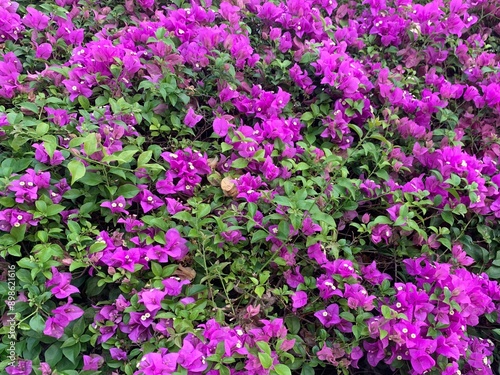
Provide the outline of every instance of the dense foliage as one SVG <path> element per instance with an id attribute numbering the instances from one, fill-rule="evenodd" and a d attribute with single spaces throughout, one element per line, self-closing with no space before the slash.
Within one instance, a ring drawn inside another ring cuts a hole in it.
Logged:
<path id="1" fill-rule="evenodd" d="M 0 281 L 1 315 L 0 370 L 12 375 L 89 374 L 164 375 L 170 374 L 311 375 L 327 366 L 329 373 L 410 374 L 492 374 L 500 372 L 500 225 L 500 123 L 500 10 L 496 0 L 285 0 L 173 0 L 61 0 L 38 2 L 0 0 Z"/>

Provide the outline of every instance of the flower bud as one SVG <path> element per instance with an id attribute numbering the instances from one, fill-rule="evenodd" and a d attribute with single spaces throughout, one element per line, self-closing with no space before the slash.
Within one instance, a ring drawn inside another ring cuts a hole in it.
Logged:
<path id="1" fill-rule="evenodd" d="M 222 189 L 225 196 L 236 197 L 238 194 L 238 190 L 236 186 L 233 181 L 233 179 L 229 177 L 225 177 L 221 182 L 220 185 Z"/>

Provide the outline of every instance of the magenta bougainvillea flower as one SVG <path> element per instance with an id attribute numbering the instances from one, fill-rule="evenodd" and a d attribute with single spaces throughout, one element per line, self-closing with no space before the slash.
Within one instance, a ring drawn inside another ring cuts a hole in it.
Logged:
<path id="1" fill-rule="evenodd" d="M 133 374 L 140 375 L 158 375 L 166 373 L 172 373 L 176 371 L 179 353 L 167 353 L 165 349 L 163 352 L 157 353 L 149 353 L 142 357 L 141 361 L 139 363 L 138 368 L 139 370 Z"/>
<path id="2" fill-rule="evenodd" d="M 0 230 L 5 232 L 9 232 L 12 228 L 16 228 L 22 225 L 31 226 L 37 226 L 38 221 L 33 219 L 33 214 L 16 209 L 6 209 L 0 211 Z"/>
<path id="3" fill-rule="evenodd" d="M 190 340 L 185 340 L 183 345 L 178 354 L 177 362 L 180 366 L 189 371 L 194 373 L 198 372 L 202 372 L 207 369 L 208 365 L 206 358 L 201 351 L 197 350 L 189 341 Z"/>
<path id="4" fill-rule="evenodd" d="M 113 359 L 119 361 L 123 361 L 127 360 L 127 352 L 119 348 L 111 348 L 110 350 L 110 354 Z"/>
<path id="5" fill-rule="evenodd" d="M 139 302 L 143 303 L 146 308 L 150 314 L 154 316 L 161 308 L 161 302 L 166 295 L 167 295 L 167 291 L 162 291 L 154 288 L 147 290 L 145 289 L 138 293 L 139 297 Z"/>
<path id="6" fill-rule="evenodd" d="M 71 116 L 66 109 L 55 109 L 50 107 L 46 107 L 44 108 L 48 115 L 48 120 L 59 126 L 63 126 L 67 125 L 70 121 L 71 120 Z"/>
<path id="7" fill-rule="evenodd" d="M 54 309 L 52 312 L 57 315 L 65 317 L 69 322 L 70 322 L 79 318 L 83 315 L 84 311 L 80 308 L 77 306 L 73 304 L 73 302 L 72 298 L 68 297 L 68 302 L 65 304 Z"/>
<path id="8" fill-rule="evenodd" d="M 327 308 L 323 310 L 317 311 L 314 315 L 321 323 L 321 324 L 327 328 L 328 328 L 336 324 L 340 323 L 341 320 L 339 314 L 339 306 L 336 304 L 330 304 Z"/>
<path id="9" fill-rule="evenodd" d="M 42 143 L 39 144 L 33 144 L 33 148 L 35 148 L 35 159 L 43 163 L 53 166 L 61 164 L 64 160 L 64 158 L 60 150 L 54 150 L 53 154 L 51 157 L 47 152 L 47 151 Z"/>
<path id="10" fill-rule="evenodd" d="M 192 128 L 204 117 L 201 115 L 196 115 L 193 109 L 193 108 L 190 107 L 184 119 L 184 124 L 189 127 Z"/>
<path id="11" fill-rule="evenodd" d="M 302 227 L 301 231 L 307 236 L 313 235 L 316 232 L 321 232 L 322 228 L 319 224 L 314 223 L 310 217 L 305 217 L 302 223 Z"/>
<path id="12" fill-rule="evenodd" d="M 238 189 L 238 198 L 243 198 L 249 202 L 256 202 L 262 194 L 257 191 L 260 187 L 264 185 L 260 177 L 258 176 L 255 177 L 250 175 L 250 173 L 247 173 L 239 178 L 235 183 Z"/>
<path id="13" fill-rule="evenodd" d="M 165 251 L 168 256 L 176 260 L 182 260 L 186 256 L 190 249 L 187 246 L 187 240 L 182 238 L 178 230 L 174 228 L 168 230 L 165 234 L 165 240 L 166 242 L 165 247 Z"/>
<path id="14" fill-rule="evenodd" d="M 101 207 L 104 207 L 110 209 L 113 214 L 120 213 L 124 213 L 122 214 L 128 215 L 129 213 L 125 208 L 127 204 L 126 199 L 122 196 L 117 197 L 114 201 L 106 201 L 102 203 L 101 202 Z"/>
<path id="15" fill-rule="evenodd" d="M 44 330 L 44 334 L 54 337 L 58 339 L 64 335 L 64 331 L 65 327 L 69 325 L 70 322 L 79 318 L 83 315 L 84 311 L 80 308 L 73 304 L 73 300 L 68 296 L 68 302 L 65 304 L 56 308 L 52 311 L 53 315 L 47 319 Z"/>
<path id="16" fill-rule="evenodd" d="M 307 293 L 303 291 L 296 291 L 292 296 L 292 306 L 294 310 L 298 309 L 306 305 L 308 300 L 307 297 Z"/>
<path id="17" fill-rule="evenodd" d="M 26 7 L 27 14 L 23 17 L 22 21 L 26 27 L 29 27 L 41 31 L 45 29 L 48 25 L 50 19 L 48 16 L 32 7 Z"/>
<path id="18" fill-rule="evenodd" d="M 104 358 L 101 356 L 96 354 L 92 354 L 90 355 L 83 355 L 83 366 L 82 370 L 85 371 L 97 371 L 101 366 L 104 362 Z"/>
<path id="19" fill-rule="evenodd" d="M 373 243 L 377 244 L 384 240 L 386 244 L 388 244 L 388 240 L 391 238 L 392 234 L 392 230 L 390 226 L 386 224 L 377 224 L 372 229 L 371 235 L 371 239 Z"/>
<path id="20" fill-rule="evenodd" d="M 70 284 L 72 277 L 71 273 L 67 272 L 68 273 L 60 273 L 55 266 L 51 268 L 52 274 L 52 278 L 46 281 L 46 287 L 52 287 L 51 291 L 54 296 L 60 299 L 68 298 L 72 293 L 79 293 L 79 289 L 76 287 Z"/>
<path id="21" fill-rule="evenodd" d="M 39 59 L 47 60 L 51 57 L 53 50 L 53 46 L 49 43 L 41 43 L 41 44 L 37 46 L 36 51 L 35 57 Z"/>
<path id="22" fill-rule="evenodd" d="M 30 375 L 32 372 L 32 361 L 30 360 L 19 360 L 16 365 L 10 365 L 5 368 L 6 373 L 9 375 Z"/>
<path id="23" fill-rule="evenodd" d="M 56 316 L 48 318 L 45 324 L 45 328 L 43 332 L 45 335 L 57 338 L 58 339 L 64 335 L 64 331 L 65 327 L 69 324 L 69 320 L 63 316 L 57 314 Z"/>
<path id="24" fill-rule="evenodd" d="M 184 285 L 190 284 L 190 280 L 181 280 L 175 277 L 171 277 L 161 281 L 165 288 L 164 291 L 168 296 L 177 296 L 181 294 L 181 290 Z"/>
<path id="25" fill-rule="evenodd" d="M 56 8 L 0 0 L 0 159 L 0 249 L 3 258 L 16 263 L 16 292 L 22 320 L 42 310 L 44 342 L 38 344 L 37 316 L 18 330 L 17 356 L 29 356 L 5 367 L 9 375 L 38 373 L 47 375 L 65 370 L 142 375 L 185 374 L 264 375 L 289 372 L 307 352 L 310 366 L 328 364 L 344 369 L 384 367 L 414 375 L 430 373 L 491 375 L 495 349 L 480 323 L 495 327 L 500 299 L 495 251 L 500 205 L 498 122 L 500 99 L 497 44 L 500 26 L 491 21 L 500 15 L 493 1 L 327 0 L 245 1 L 184 1 L 182 6 L 153 0 L 127 0 L 116 10 L 94 1 L 92 8 L 77 0 L 55 0 Z M 62 350 L 61 362 L 42 351 L 39 359 L 28 357 L 46 343 Z M 235 184 L 229 193 L 219 186 L 223 178 Z"/>

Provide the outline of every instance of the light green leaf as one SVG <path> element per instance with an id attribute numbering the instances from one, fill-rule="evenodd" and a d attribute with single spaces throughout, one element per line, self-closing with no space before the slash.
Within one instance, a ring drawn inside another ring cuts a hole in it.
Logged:
<path id="1" fill-rule="evenodd" d="M 83 177 L 85 175 L 86 169 L 84 165 L 81 161 L 75 160 L 73 160 L 69 162 L 67 167 L 72 177 L 71 184 L 72 185 L 77 181 Z"/>
<path id="2" fill-rule="evenodd" d="M 143 165 L 149 162 L 149 160 L 151 160 L 153 154 L 151 150 L 149 150 L 144 152 L 138 157 L 137 164 L 138 168 L 139 168 Z"/>
<path id="3" fill-rule="evenodd" d="M 262 286 L 258 286 L 255 288 L 255 292 L 258 297 L 261 298 L 265 291 L 265 288 Z"/>
<path id="4" fill-rule="evenodd" d="M 49 129 L 49 125 L 46 123 L 42 122 L 38 124 L 36 128 L 36 134 L 41 137 L 47 133 Z"/>
<path id="5" fill-rule="evenodd" d="M 259 360 L 261 364 L 265 369 L 269 369 L 272 366 L 273 362 L 273 361 L 270 355 L 266 353 L 263 353 L 259 352 L 258 355 Z"/>
<path id="6" fill-rule="evenodd" d="M 232 168 L 241 169 L 245 168 L 248 164 L 248 160 L 247 160 L 243 158 L 239 158 L 232 162 L 231 165 Z"/>
<path id="7" fill-rule="evenodd" d="M 277 375 L 291 375 L 291 371 L 289 367 L 283 364 L 279 364 L 274 367 L 274 371 L 275 371 Z"/>

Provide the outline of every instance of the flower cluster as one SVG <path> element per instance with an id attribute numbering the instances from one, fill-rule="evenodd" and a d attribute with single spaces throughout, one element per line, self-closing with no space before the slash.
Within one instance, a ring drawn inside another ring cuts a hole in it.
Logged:
<path id="1" fill-rule="evenodd" d="M 87 371 L 149 375 L 179 373 L 221 375 L 312 373 L 314 367 L 329 365 L 346 374 L 353 369 L 371 373 L 388 367 L 405 375 L 436 374 L 494 374 L 500 357 L 497 346 L 500 308 L 500 230 L 499 115 L 500 108 L 499 11 L 494 0 L 389 0 L 184 1 L 167 4 L 152 0 L 89 2 L 62 0 L 25 6 L 6 0 L 0 0 L 0 293 L 9 304 L 0 304 L 3 324 L 15 314 L 18 343 L 0 363 L 0 371 L 18 375 Z"/>

